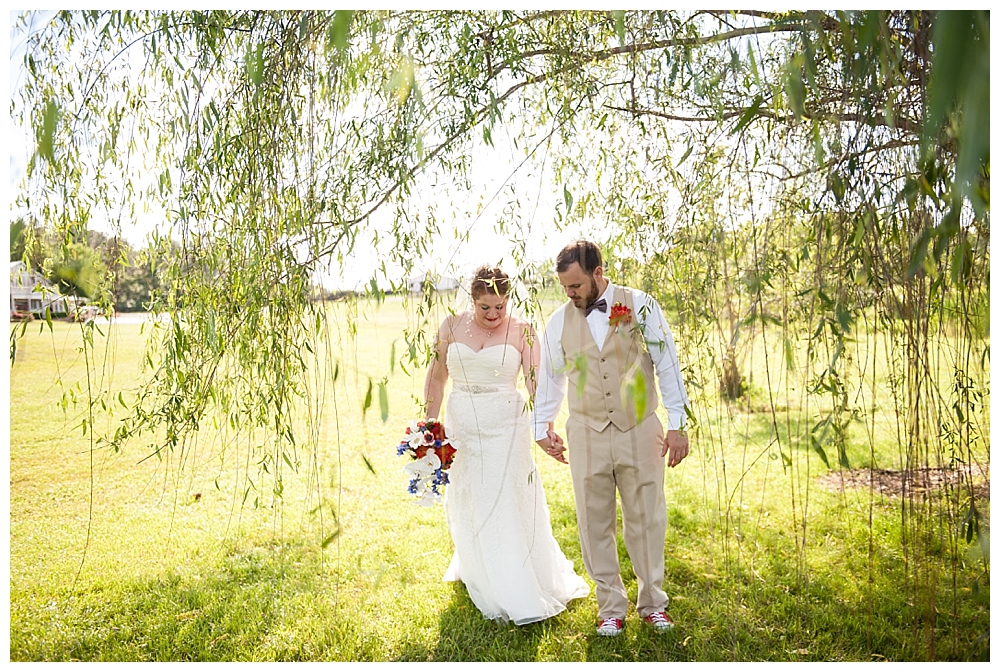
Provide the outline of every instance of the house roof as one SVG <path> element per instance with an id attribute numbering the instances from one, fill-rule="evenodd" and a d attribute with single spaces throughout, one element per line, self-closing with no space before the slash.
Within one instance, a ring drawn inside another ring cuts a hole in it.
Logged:
<path id="1" fill-rule="evenodd" d="M 424 272 L 410 277 L 408 280 L 409 283 L 422 283 L 429 278 L 433 280 L 438 284 L 458 284 L 458 280 L 452 277 L 440 275 L 433 273 Z"/>
<path id="2" fill-rule="evenodd" d="M 33 289 L 38 286 L 48 289 L 54 288 L 54 284 L 50 282 L 40 273 L 35 271 L 31 271 L 24 262 L 20 261 L 10 262 L 10 284 L 11 288 L 24 288 Z"/>

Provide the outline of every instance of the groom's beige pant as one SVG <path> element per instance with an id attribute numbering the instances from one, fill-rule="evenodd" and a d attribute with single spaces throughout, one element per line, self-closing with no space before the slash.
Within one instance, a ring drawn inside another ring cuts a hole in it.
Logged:
<path id="1" fill-rule="evenodd" d="M 640 616 L 667 609 L 668 598 L 662 588 L 664 573 L 664 544 L 667 520 L 663 487 L 664 459 L 660 454 L 663 443 L 663 428 L 656 415 L 651 415 L 630 431 L 622 432 L 611 424 L 599 433 L 570 417 L 566 426 L 571 470 L 582 553 L 586 569 L 595 583 L 600 618 L 625 618 L 629 601 L 621 579 L 616 540 L 616 489 L 621 499 L 624 540 L 638 583 L 636 608 Z"/>

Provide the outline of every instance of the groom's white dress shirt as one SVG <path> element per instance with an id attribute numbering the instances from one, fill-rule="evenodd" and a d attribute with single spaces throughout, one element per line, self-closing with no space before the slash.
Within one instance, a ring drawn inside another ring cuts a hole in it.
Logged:
<path id="1" fill-rule="evenodd" d="M 633 294 L 635 313 L 634 318 L 641 327 L 655 370 L 662 403 L 668 414 L 668 429 L 682 429 L 685 425 L 685 410 L 688 400 L 672 334 L 657 301 L 642 291 L 630 288 Z M 543 333 L 541 360 L 534 406 L 534 431 L 536 441 L 545 438 L 549 423 L 555 419 L 566 393 L 567 378 L 564 352 L 561 343 L 565 312 L 573 304 L 566 302 L 553 313 Z M 598 300 L 602 298 L 607 302 L 607 312 L 594 310 L 585 318 L 598 349 L 603 347 L 610 325 L 609 318 L 615 286 L 610 282 Z"/>

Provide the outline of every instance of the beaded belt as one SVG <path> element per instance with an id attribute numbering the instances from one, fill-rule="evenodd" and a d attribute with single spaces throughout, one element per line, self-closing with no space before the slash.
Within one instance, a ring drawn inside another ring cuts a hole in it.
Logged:
<path id="1" fill-rule="evenodd" d="M 454 388 L 466 393 L 475 395 L 480 394 L 493 393 L 499 391 L 499 388 L 494 386 L 476 385 L 468 385 L 456 383 L 452 383 Z"/>

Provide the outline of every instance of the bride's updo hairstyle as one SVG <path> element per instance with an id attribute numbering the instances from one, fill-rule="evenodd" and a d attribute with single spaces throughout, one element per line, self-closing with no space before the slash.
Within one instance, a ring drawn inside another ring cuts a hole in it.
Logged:
<path id="1" fill-rule="evenodd" d="M 482 266 L 475 272 L 470 290 L 473 301 L 488 293 L 503 297 L 507 295 L 510 285 L 509 276 L 498 267 Z"/>

